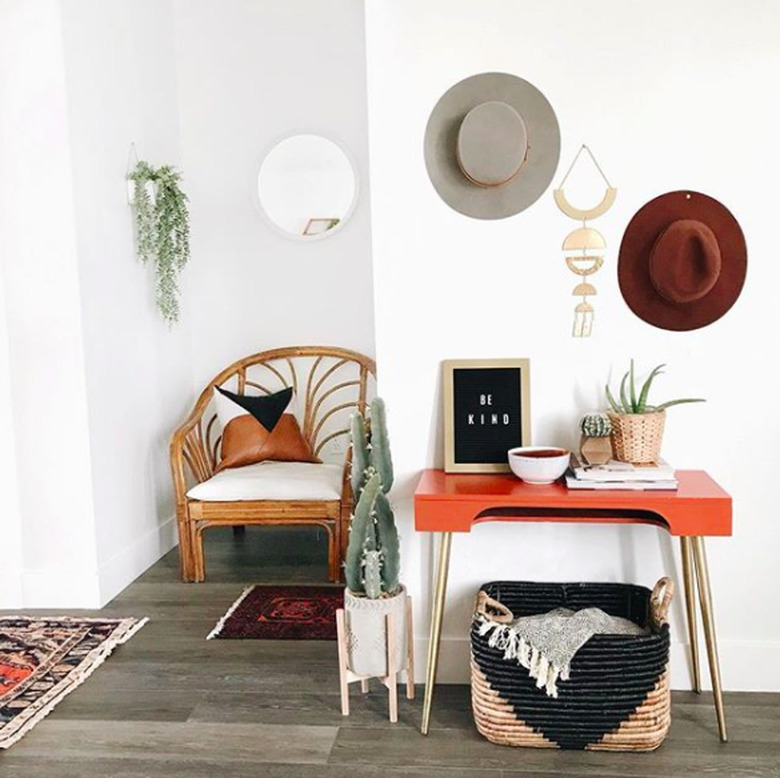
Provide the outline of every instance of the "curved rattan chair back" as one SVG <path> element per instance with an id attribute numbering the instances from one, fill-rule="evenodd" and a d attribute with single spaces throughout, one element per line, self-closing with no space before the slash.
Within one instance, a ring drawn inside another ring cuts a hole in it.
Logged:
<path id="1" fill-rule="evenodd" d="M 303 433 L 317 456 L 325 461 L 343 462 L 348 446 L 349 418 L 356 409 L 363 412 L 375 389 L 375 364 L 373 360 L 357 352 L 339 348 L 313 346 L 281 348 L 258 353 L 235 362 L 212 379 L 202 393 L 190 418 L 196 421 L 195 439 L 201 444 L 189 447 L 185 440 L 184 456 L 196 479 L 202 481 L 212 475 L 220 457 L 221 430 L 213 403 L 213 388 L 219 386 L 239 394 L 270 394 L 291 386 L 294 390 L 296 413 Z"/>

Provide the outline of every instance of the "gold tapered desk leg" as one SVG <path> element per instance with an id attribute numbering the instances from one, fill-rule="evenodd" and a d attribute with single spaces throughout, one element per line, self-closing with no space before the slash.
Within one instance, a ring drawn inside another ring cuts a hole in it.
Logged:
<path id="1" fill-rule="evenodd" d="M 711 677 L 720 738 L 722 742 L 728 742 L 727 734 L 715 627 L 708 569 L 703 537 L 697 536 L 692 538 L 698 585 L 699 595 Z"/>
<path id="2" fill-rule="evenodd" d="M 695 594 L 694 565 L 690 537 L 680 536 L 683 579 L 689 640 L 693 690 L 698 693 L 701 691 L 699 656 Z"/>
<path id="3" fill-rule="evenodd" d="M 441 632 L 445 601 L 452 536 L 450 532 L 441 533 L 436 574 L 435 588 L 429 639 L 425 690 L 421 731 L 423 735 L 427 735 L 429 731 L 435 681 L 438 663 Z"/>

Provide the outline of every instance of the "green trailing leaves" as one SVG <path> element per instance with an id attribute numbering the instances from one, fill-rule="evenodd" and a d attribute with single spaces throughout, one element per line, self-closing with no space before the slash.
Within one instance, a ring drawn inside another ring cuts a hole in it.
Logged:
<path id="1" fill-rule="evenodd" d="M 136 244 L 136 253 L 140 260 L 145 263 L 154 256 L 156 239 L 153 196 L 154 192 L 153 182 L 154 171 L 146 162 L 140 161 L 129 178 L 133 183 L 133 202 L 135 210 Z"/>
<path id="2" fill-rule="evenodd" d="M 133 182 L 136 241 L 136 254 L 142 262 L 154 261 L 156 277 L 156 305 L 163 318 L 171 325 L 179 319 L 180 313 L 178 275 L 190 259 L 190 242 L 189 213 L 187 205 L 188 198 L 181 188 L 181 174 L 171 166 L 154 167 L 140 160 L 128 178 Z"/>

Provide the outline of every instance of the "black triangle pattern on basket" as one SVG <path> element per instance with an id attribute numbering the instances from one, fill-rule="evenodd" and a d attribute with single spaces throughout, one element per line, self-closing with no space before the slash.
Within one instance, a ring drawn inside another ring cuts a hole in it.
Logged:
<path id="1" fill-rule="evenodd" d="M 523 722 L 562 749 L 583 749 L 598 742 L 608 733 L 615 731 L 642 704 L 661 678 L 668 664 L 670 638 L 667 623 L 659 631 L 645 636 L 596 635 L 581 648 L 572 661 L 570 679 L 558 682 L 558 698 L 548 697 L 543 689 L 537 689 L 535 680 L 514 660 L 504 660 L 502 650 L 488 646 L 489 635 L 480 636 L 475 623 L 471 635 L 472 657 L 493 690 L 513 709 L 516 720 Z M 493 598 L 510 608 L 516 616 L 542 613 L 561 606 L 575 609 L 594 606 L 644 625 L 647 618 L 648 590 L 643 587 L 611 584 L 524 584 L 520 582 L 496 582 L 481 587 Z"/>

